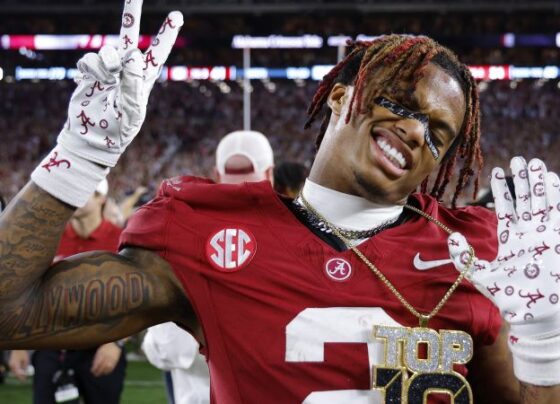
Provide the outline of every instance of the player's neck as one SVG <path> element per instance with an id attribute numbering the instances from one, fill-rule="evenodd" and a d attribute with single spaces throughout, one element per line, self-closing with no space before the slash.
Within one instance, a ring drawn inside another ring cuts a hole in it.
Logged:
<path id="1" fill-rule="evenodd" d="M 332 224 L 341 227 L 354 230 L 365 230 L 370 229 L 397 217 L 402 213 L 403 209 L 402 205 L 392 205 L 388 204 L 382 205 L 372 202 L 364 198 L 344 193 L 328 188 L 322 186 L 307 179 L 303 188 L 302 192 L 306 200 L 326 219 Z"/>
<path id="2" fill-rule="evenodd" d="M 103 220 L 102 216 L 96 212 L 78 218 L 74 217 L 71 218 L 70 223 L 72 227 L 76 234 L 82 238 L 88 238 L 101 224 Z"/>

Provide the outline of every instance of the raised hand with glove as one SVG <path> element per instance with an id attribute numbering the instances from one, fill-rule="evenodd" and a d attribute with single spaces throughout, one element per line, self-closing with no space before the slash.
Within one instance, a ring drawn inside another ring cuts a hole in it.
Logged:
<path id="1" fill-rule="evenodd" d="M 479 291 L 492 300 L 510 326 L 509 344 L 513 357 L 515 374 L 520 381 L 539 386 L 548 386 L 560 384 L 560 182 L 556 173 L 548 172 L 542 160 L 534 159 L 527 164 L 523 158 L 515 157 L 511 162 L 511 169 L 514 180 L 516 198 L 515 202 L 507 187 L 504 171 L 498 167 L 493 170 L 491 182 L 498 221 L 497 233 L 499 245 L 497 258 L 492 262 L 476 260 L 474 270 L 467 275 Z M 467 242 L 462 235 L 455 233 L 450 236 L 450 252 L 458 270 L 464 270 L 465 265 L 460 257 L 467 248 Z"/>
<path id="2" fill-rule="evenodd" d="M 105 46 L 97 53 L 87 53 L 78 63 L 79 75 L 77 79 L 78 85 L 71 98 L 68 110 L 68 118 L 58 137 L 56 146 L 32 173 L 32 179 L 37 185 L 57 198 L 75 207 L 83 206 L 96 187 L 107 175 L 110 168 L 115 166 L 120 156 L 138 133 L 145 118 L 149 94 L 174 44 L 183 21 L 182 13 L 175 11 L 168 15 L 147 51 L 142 54 L 137 47 L 139 34 L 142 0 L 127 0 L 124 7 L 119 48 Z"/>

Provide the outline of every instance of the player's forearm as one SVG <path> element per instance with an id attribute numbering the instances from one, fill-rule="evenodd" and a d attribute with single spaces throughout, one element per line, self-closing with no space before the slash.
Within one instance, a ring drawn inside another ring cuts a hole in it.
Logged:
<path id="1" fill-rule="evenodd" d="M 520 387 L 520 404 L 556 404 L 560 402 L 560 385 L 554 386 L 537 386 L 521 382 Z"/>
<path id="2" fill-rule="evenodd" d="M 7 302 L 20 297 L 31 289 L 47 270 L 53 261 L 62 232 L 74 209 L 53 197 L 30 182 L 20 192 L 0 217 L 0 306 L 4 306 Z"/>

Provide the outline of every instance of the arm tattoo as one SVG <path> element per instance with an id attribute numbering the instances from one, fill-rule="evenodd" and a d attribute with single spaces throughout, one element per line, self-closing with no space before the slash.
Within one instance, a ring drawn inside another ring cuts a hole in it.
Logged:
<path id="1" fill-rule="evenodd" d="M 175 277 L 168 263 L 153 252 L 141 249 L 127 249 L 118 254 L 103 252 L 85 253 L 51 265 L 65 225 L 75 209 L 57 200 L 30 182 L 12 202 L 0 217 L 0 348 L 68 348 L 106 342 L 135 333 L 153 324 L 186 316 L 192 316 L 192 310 L 181 285 Z"/>
<path id="2" fill-rule="evenodd" d="M 0 305 L 5 301 L 9 301 L 18 297 L 40 278 L 49 267 L 56 252 L 57 246 L 65 224 L 72 214 L 73 209 L 44 192 L 31 182 L 20 193 L 13 202 L 0 217 Z"/>
<path id="3" fill-rule="evenodd" d="M 149 303 L 151 292 L 143 274 L 138 272 L 130 272 L 122 275 L 112 276 L 105 280 L 95 279 L 66 286 L 57 285 L 45 291 L 31 304 L 23 305 L 15 309 L 0 325 L 0 329 L 7 332 L 6 338 L 13 341 L 41 335 L 53 335 L 70 330 L 77 327 L 102 321 L 107 322 L 117 321 L 123 315 Z"/>
<path id="4" fill-rule="evenodd" d="M 133 333 L 160 320 L 164 322 L 168 313 L 165 309 L 176 301 L 178 288 L 169 283 L 169 269 L 164 261 L 152 252 L 132 249 L 122 255 L 103 252 L 88 253 L 62 261 L 51 266 L 64 227 L 74 210 L 46 193 L 30 182 L 0 216 L 0 346 L 5 347 L 17 345 L 22 347 L 51 346 L 66 347 L 67 343 L 76 344 L 85 339 L 95 338 L 99 340 L 108 339 L 111 335 Z M 133 319 L 128 319 L 127 314 L 136 314 Z M 87 329 L 93 333 L 81 333 Z"/>
<path id="5" fill-rule="evenodd" d="M 148 271 L 137 271 L 126 258 L 115 254 L 101 252 L 90 253 L 86 259 L 63 261 L 50 268 L 41 284 L 35 287 L 26 299 L 20 299 L 18 305 L 12 305 L 0 310 L 0 338 L 14 342 L 26 340 L 28 341 L 45 336 L 54 337 L 80 327 L 99 324 L 107 330 L 119 325 L 124 316 L 136 311 L 150 308 L 155 302 L 156 293 L 163 294 L 164 290 L 159 290 L 157 279 Z"/>

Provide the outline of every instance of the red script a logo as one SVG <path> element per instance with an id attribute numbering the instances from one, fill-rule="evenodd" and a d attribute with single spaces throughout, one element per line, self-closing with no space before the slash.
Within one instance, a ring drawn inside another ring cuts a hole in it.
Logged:
<path id="1" fill-rule="evenodd" d="M 325 272 L 328 277 L 332 280 L 337 281 L 345 281 L 351 277 L 352 273 L 352 268 L 349 262 L 344 259 L 340 258 L 332 258 L 327 261 L 325 265 Z"/>

